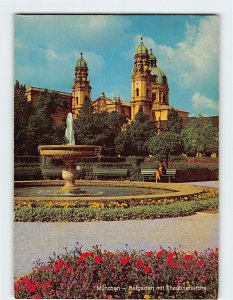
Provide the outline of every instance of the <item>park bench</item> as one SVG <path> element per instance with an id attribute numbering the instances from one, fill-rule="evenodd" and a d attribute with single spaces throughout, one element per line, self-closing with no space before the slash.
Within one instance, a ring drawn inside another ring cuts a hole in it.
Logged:
<path id="1" fill-rule="evenodd" d="M 120 177 L 122 181 L 122 178 L 127 176 L 127 169 L 125 168 L 100 168 L 96 167 L 94 168 L 92 173 L 95 177 L 96 180 L 98 177 L 99 176 L 111 176 Z"/>
<path id="2" fill-rule="evenodd" d="M 19 168 L 15 168 L 14 173 L 14 177 L 16 178 L 20 178 L 20 177 L 24 178 L 26 177 L 30 178 L 37 177 L 38 175 L 38 169 L 34 168 L 27 167 L 21 168 L 17 167 Z"/>
<path id="3" fill-rule="evenodd" d="M 61 177 L 62 170 L 59 168 L 42 168 L 42 175 L 44 179 L 47 179 L 51 177 L 55 177 L 57 178 Z"/>
<path id="4" fill-rule="evenodd" d="M 155 179 L 155 174 L 157 169 L 141 169 L 141 175 L 143 176 L 143 180 L 145 180 L 145 177 L 154 177 Z M 171 182 L 171 178 L 175 178 L 176 174 L 176 169 L 166 169 L 166 174 L 162 175 L 162 177 L 168 177 L 169 182 Z"/>

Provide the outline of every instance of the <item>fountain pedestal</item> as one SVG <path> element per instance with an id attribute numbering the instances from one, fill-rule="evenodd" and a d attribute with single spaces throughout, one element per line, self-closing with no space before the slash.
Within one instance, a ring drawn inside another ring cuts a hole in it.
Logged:
<path id="1" fill-rule="evenodd" d="M 57 159 L 62 159 L 64 166 L 62 170 L 62 177 L 65 181 L 65 185 L 60 189 L 60 192 L 70 192 L 79 189 L 75 184 L 75 181 L 77 173 L 75 166 L 75 163 L 82 158 L 82 159 L 99 157 L 101 150 L 102 146 L 88 145 L 43 145 L 38 147 L 39 152 L 41 156 L 46 156 L 51 157 Z"/>

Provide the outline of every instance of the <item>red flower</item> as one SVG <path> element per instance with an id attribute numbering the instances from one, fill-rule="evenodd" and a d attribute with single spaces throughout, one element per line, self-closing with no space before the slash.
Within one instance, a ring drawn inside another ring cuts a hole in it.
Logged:
<path id="1" fill-rule="evenodd" d="M 194 254 L 197 258 L 198 257 L 198 253 L 196 249 L 194 252 Z"/>
<path id="2" fill-rule="evenodd" d="M 205 263 L 203 259 L 201 260 L 198 261 L 198 262 L 201 267 L 204 267 L 204 263 Z"/>
<path id="3" fill-rule="evenodd" d="M 34 284 L 29 284 L 27 287 L 29 291 L 34 292 L 35 292 L 36 288 L 36 285 Z"/>
<path id="4" fill-rule="evenodd" d="M 24 277 L 22 280 L 22 281 L 25 285 L 29 285 L 30 283 L 30 281 L 28 277 Z"/>
<path id="5" fill-rule="evenodd" d="M 130 261 L 130 257 L 123 257 L 121 260 L 121 264 L 124 266 Z"/>
<path id="6" fill-rule="evenodd" d="M 97 263 L 101 263 L 102 260 L 100 256 L 94 256 L 94 261 Z"/>
<path id="7" fill-rule="evenodd" d="M 91 256 L 92 254 L 92 252 L 84 252 L 80 255 L 84 258 L 87 258 Z"/>
<path id="8" fill-rule="evenodd" d="M 111 265 L 109 267 L 110 272 L 111 271 L 115 268 Z"/>
<path id="9" fill-rule="evenodd" d="M 144 267 L 145 265 L 145 263 L 144 262 L 140 260 L 136 260 L 135 263 L 136 266 L 140 267 Z"/>
<path id="10" fill-rule="evenodd" d="M 174 255 L 174 253 L 173 252 L 169 252 L 167 256 L 167 260 L 170 261 L 173 259 Z"/>
<path id="11" fill-rule="evenodd" d="M 219 248 L 217 248 L 219 247 L 215 248 L 215 252 L 218 253 L 219 252 Z"/>
<path id="12" fill-rule="evenodd" d="M 156 258 L 160 257 L 165 251 L 166 250 L 162 249 L 156 253 Z"/>
<path id="13" fill-rule="evenodd" d="M 209 255 L 212 259 L 215 255 L 212 251 Z"/>
<path id="14" fill-rule="evenodd" d="M 58 271 L 62 266 L 64 262 L 63 258 L 62 260 L 61 258 L 55 266 L 55 270 Z"/>
<path id="15" fill-rule="evenodd" d="M 47 287 L 51 286 L 51 281 L 47 280 L 44 285 Z"/>
<path id="16" fill-rule="evenodd" d="M 172 268 L 176 268 L 176 269 L 180 268 L 180 265 L 176 263 L 174 263 L 171 261 L 168 262 L 168 263 Z"/>
<path id="17" fill-rule="evenodd" d="M 144 268 L 144 272 L 146 273 L 150 273 L 151 272 L 151 268 L 148 266 Z"/>
<path id="18" fill-rule="evenodd" d="M 79 263 L 83 261 L 84 259 L 89 258 L 92 254 L 92 252 L 83 252 L 80 257 L 77 261 L 77 263 Z"/>
<path id="19" fill-rule="evenodd" d="M 145 253 L 147 257 L 151 257 L 153 254 L 153 252 L 151 251 L 146 251 Z"/>
<path id="20" fill-rule="evenodd" d="M 184 257 L 185 262 L 186 261 L 188 261 L 192 260 L 193 256 L 190 254 L 186 254 Z"/>

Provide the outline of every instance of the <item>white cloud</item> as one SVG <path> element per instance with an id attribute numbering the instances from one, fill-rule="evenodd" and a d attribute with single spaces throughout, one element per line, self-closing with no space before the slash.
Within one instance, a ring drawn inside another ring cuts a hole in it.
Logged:
<path id="1" fill-rule="evenodd" d="M 48 60 L 53 60 L 58 59 L 58 58 L 57 54 L 52 50 L 48 49 L 46 51 L 46 56 Z"/>
<path id="2" fill-rule="evenodd" d="M 216 114 L 218 111 L 218 103 L 204 95 L 202 95 L 198 92 L 196 92 L 192 97 L 192 106 L 196 113 L 204 115 L 207 111 L 209 113 Z"/>
<path id="3" fill-rule="evenodd" d="M 198 25 L 192 25 L 186 22 L 185 34 L 185 38 L 181 41 L 173 48 L 166 45 L 156 45 L 155 51 L 158 58 L 158 63 L 171 79 L 183 87 L 189 89 L 195 87 L 201 88 L 209 86 L 210 88 L 218 84 L 219 60 L 219 18 L 216 16 L 209 16 L 201 19 Z"/>

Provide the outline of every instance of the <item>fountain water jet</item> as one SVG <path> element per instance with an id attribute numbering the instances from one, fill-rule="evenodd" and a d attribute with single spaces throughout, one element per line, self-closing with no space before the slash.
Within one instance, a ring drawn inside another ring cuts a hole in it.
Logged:
<path id="1" fill-rule="evenodd" d="M 65 181 L 65 185 L 60 189 L 60 192 L 71 192 L 79 188 L 75 185 L 76 173 L 75 163 L 82 158 L 90 158 L 99 157 L 101 150 L 102 146 L 90 145 L 75 145 L 74 133 L 73 126 L 73 120 L 72 113 L 68 113 L 66 121 L 67 125 L 65 135 L 67 141 L 67 145 L 42 145 L 38 147 L 39 153 L 41 156 L 50 157 L 57 159 L 61 159 L 63 162 L 62 177 Z"/>

